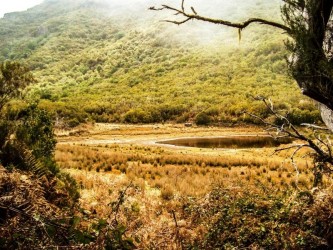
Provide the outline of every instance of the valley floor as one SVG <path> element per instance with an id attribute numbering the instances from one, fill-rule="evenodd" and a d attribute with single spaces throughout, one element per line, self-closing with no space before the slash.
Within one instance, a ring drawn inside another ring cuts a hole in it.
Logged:
<path id="1" fill-rule="evenodd" d="M 184 137 L 192 137 L 238 135 L 266 135 L 261 128 L 247 127 L 241 128 L 187 127 L 183 125 L 163 124 L 147 125 L 94 124 L 71 131 L 57 131 L 58 144 L 56 154 L 56 160 L 63 170 L 71 174 L 79 184 L 81 196 L 80 204 L 85 209 L 88 221 L 96 215 L 100 218 L 105 218 L 110 225 L 123 225 L 127 228 L 124 236 L 134 239 L 137 247 L 141 249 L 180 249 L 186 244 L 192 245 L 205 239 L 212 224 L 216 223 L 217 214 L 209 218 L 205 213 L 210 212 L 211 196 L 215 189 L 222 190 L 226 197 L 236 197 L 251 194 L 265 195 L 269 192 L 277 197 L 289 190 L 310 190 L 313 178 L 308 159 L 297 158 L 297 172 L 289 159 L 291 152 L 285 151 L 274 154 L 274 148 L 236 149 L 196 148 L 169 146 L 156 143 L 161 140 Z M 219 196 L 221 203 L 225 196 Z"/>

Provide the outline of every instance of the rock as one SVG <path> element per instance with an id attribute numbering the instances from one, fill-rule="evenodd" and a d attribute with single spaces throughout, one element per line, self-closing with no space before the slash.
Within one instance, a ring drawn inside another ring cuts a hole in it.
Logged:
<path id="1" fill-rule="evenodd" d="M 324 122 L 329 130 L 333 131 L 333 111 L 326 106 L 322 104 L 320 104 L 320 110 L 322 118 Z"/>

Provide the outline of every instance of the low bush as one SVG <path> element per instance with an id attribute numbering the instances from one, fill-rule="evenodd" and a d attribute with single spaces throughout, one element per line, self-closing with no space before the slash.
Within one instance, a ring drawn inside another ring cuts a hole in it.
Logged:
<path id="1" fill-rule="evenodd" d="M 198 114 L 195 118 L 195 123 L 198 125 L 207 125 L 211 123 L 211 117 L 207 114 L 204 112 L 202 112 Z"/>
<path id="2" fill-rule="evenodd" d="M 302 192 L 289 191 L 289 192 L 277 194 L 274 190 L 259 191 L 255 188 L 250 188 L 251 192 L 243 190 L 234 190 L 217 187 L 209 194 L 209 200 L 204 204 L 199 205 L 191 206 L 187 205 L 185 210 L 192 219 L 193 225 L 206 224 L 208 221 L 207 233 L 201 240 L 199 244 L 197 243 L 191 246 L 201 249 L 221 249 L 240 248 L 263 249 L 332 249 L 333 245 L 332 237 L 333 233 L 333 224 L 327 215 L 333 212 L 331 204 L 333 200 L 333 196 L 329 190 L 318 191 L 314 194 L 308 191 Z"/>

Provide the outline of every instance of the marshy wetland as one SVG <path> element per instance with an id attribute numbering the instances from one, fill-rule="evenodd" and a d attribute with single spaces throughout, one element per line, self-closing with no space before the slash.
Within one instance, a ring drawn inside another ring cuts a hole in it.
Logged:
<path id="1" fill-rule="evenodd" d="M 260 128 L 251 127 L 243 128 L 194 127 L 188 128 L 181 125 L 130 125 L 97 124 L 68 132 L 58 131 L 58 142 L 56 154 L 56 160 L 62 168 L 78 174 L 93 173 L 101 177 L 109 176 L 111 179 L 116 176 L 124 176 L 121 178 L 145 183 L 159 192 L 167 186 L 171 186 L 173 194 L 181 194 L 185 193 L 193 195 L 202 194 L 209 190 L 212 184 L 218 182 L 235 182 L 254 183 L 258 181 L 270 185 L 278 187 L 292 186 L 296 184 L 296 173 L 290 159 L 292 151 L 275 152 L 276 149 L 290 146 L 292 141 L 286 138 L 281 141 L 276 141 Z M 309 167 L 310 160 L 305 157 L 296 158 L 298 169 L 297 185 L 311 187 L 312 173 Z M 211 140 L 214 145 L 210 144 Z"/>
<path id="2" fill-rule="evenodd" d="M 265 195 L 267 191 L 278 196 L 284 194 L 288 190 L 304 189 L 309 190 L 312 186 L 313 176 L 309 159 L 300 157 L 293 160 L 297 163 L 297 172 L 290 159 L 292 152 L 288 150 L 274 153 L 275 148 L 281 148 L 291 144 L 271 145 L 259 145 L 249 148 L 187 147 L 170 145 L 161 143 L 173 138 L 214 138 L 228 138 L 229 134 L 236 138 L 249 139 L 256 142 L 268 138 L 266 133 L 262 129 L 253 127 L 241 128 L 196 127 L 188 128 L 181 125 L 130 125 L 97 124 L 70 132 L 58 131 L 58 143 L 56 153 L 56 161 L 63 170 L 71 174 L 79 184 L 81 196 L 81 204 L 87 210 L 93 212 L 102 217 L 108 216 L 110 212 L 109 204 L 117 200 L 119 192 L 130 185 L 124 204 L 124 212 L 121 218 L 131 232 L 135 232 L 135 236 L 143 239 L 149 231 L 152 238 L 144 240 L 147 245 L 142 244 L 146 247 L 155 242 L 163 245 L 164 238 L 159 236 L 162 231 L 170 236 L 174 235 L 174 219 L 172 211 L 176 213 L 184 231 L 184 237 L 189 240 L 202 236 L 205 229 L 200 225 L 191 226 L 183 208 L 193 201 L 202 201 L 218 187 L 222 190 L 228 190 L 229 194 L 239 195 L 249 191 L 252 195 L 256 194 Z M 178 249 L 172 245 L 174 241 L 170 240 L 166 246 L 170 249 Z M 140 226 L 136 223 L 145 223 Z"/>
<path id="3" fill-rule="evenodd" d="M 159 193 L 167 187 L 175 194 L 202 195 L 210 189 L 212 184 L 218 182 L 235 182 L 254 183 L 258 181 L 270 185 L 283 187 L 295 185 L 295 170 L 290 161 L 289 157 L 290 151 L 284 151 L 274 154 L 274 150 L 288 145 L 274 140 L 259 128 L 240 128 L 196 127 L 188 128 L 181 125 L 128 125 L 96 124 L 95 126 L 71 132 L 66 134 L 58 132 L 58 144 L 56 154 L 56 159 L 60 166 L 70 172 L 95 174 L 102 177 L 123 176 L 122 178 L 147 184 Z M 306 158 L 301 158 L 297 160 L 300 173 L 298 177 L 298 184 L 310 187 L 311 183 L 311 171 L 307 166 L 308 162 Z M 216 144 L 206 144 L 207 140 L 211 140 Z M 234 143 L 242 142 L 237 148 Z M 282 142 L 287 143 L 292 141 L 287 140 Z"/>

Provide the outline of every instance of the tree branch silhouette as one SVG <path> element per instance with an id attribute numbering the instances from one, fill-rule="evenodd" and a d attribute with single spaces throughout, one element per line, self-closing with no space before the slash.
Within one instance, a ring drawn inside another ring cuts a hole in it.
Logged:
<path id="1" fill-rule="evenodd" d="M 260 18 L 251 18 L 243 22 L 231 22 L 226 20 L 220 19 L 216 19 L 203 16 L 198 14 L 196 10 L 192 7 L 191 8 L 192 13 L 187 12 L 185 9 L 184 4 L 185 0 L 182 0 L 181 8 L 180 9 L 167 5 L 161 5 L 163 6 L 159 8 L 153 7 L 155 6 L 148 8 L 151 10 L 157 11 L 166 10 L 174 11 L 175 15 L 180 15 L 184 17 L 184 20 L 179 21 L 175 20 L 164 20 L 162 21 L 167 22 L 179 25 L 183 24 L 191 20 L 198 20 L 212 23 L 226 26 L 236 28 L 240 30 L 241 30 L 247 27 L 251 24 L 256 23 L 272 26 L 283 30 L 288 33 L 292 30 L 288 27 L 282 24 L 264 19 Z"/>

